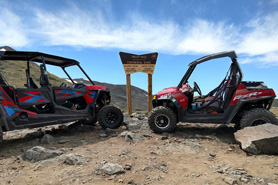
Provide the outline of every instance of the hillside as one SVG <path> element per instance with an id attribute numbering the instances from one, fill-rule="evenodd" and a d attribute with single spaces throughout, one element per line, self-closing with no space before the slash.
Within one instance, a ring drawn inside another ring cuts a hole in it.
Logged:
<path id="1" fill-rule="evenodd" d="M 27 82 L 26 73 L 25 71 L 27 67 L 27 62 L 19 61 L 6 61 L 0 60 L 0 72 L 4 78 L 5 78 L 8 83 L 16 88 L 25 88 L 24 84 L 28 83 Z M 30 66 L 30 72 L 33 79 L 35 83 L 39 86 L 40 70 L 39 66 L 35 63 L 31 63 Z M 48 74 L 51 84 L 55 86 L 59 86 L 62 82 L 66 82 L 65 80 L 54 75 L 50 73 Z M 0 51 L 4 49 L 7 51 L 15 51 L 15 50 L 7 46 L 3 46 L 5 47 L 0 47 Z"/>
<path id="2" fill-rule="evenodd" d="M 278 99 L 274 99 L 272 106 L 274 107 L 278 107 Z"/>
<path id="3" fill-rule="evenodd" d="M 6 61 L 0 60 L 0 72 L 4 77 L 8 83 L 16 88 L 25 88 L 24 84 L 27 82 L 25 70 L 27 66 L 27 62 L 15 61 Z M 107 86 L 111 93 L 112 104 L 117 106 L 123 109 L 126 109 L 126 85 L 117 85 L 105 83 L 94 81 L 95 84 L 100 85 Z M 147 110 L 147 92 L 139 88 L 132 86 L 132 104 L 134 110 Z M 30 68 L 31 75 L 35 83 L 39 86 L 40 70 L 39 66 L 35 63 L 31 63 Z M 72 84 L 67 81 L 67 80 L 54 75 L 50 73 L 48 73 L 50 83 L 54 86 L 59 86 L 63 82 L 67 82 L 68 86 Z M 14 51 L 11 47 L 6 46 L 4 47 L 0 47 L 0 51 L 3 50 L 10 51 Z M 74 80 L 80 83 L 91 84 L 87 80 L 81 79 L 76 79 Z"/>

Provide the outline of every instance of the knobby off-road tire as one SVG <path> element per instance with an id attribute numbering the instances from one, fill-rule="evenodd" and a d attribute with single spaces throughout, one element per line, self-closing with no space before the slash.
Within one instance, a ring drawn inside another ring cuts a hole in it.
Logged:
<path id="1" fill-rule="evenodd" d="M 0 143 L 2 143 L 3 139 L 3 131 L 1 127 L 0 128 Z"/>
<path id="2" fill-rule="evenodd" d="M 157 106 L 159 107 L 155 107 L 150 113 L 148 119 L 148 123 L 151 129 L 156 133 L 170 132 L 174 131 L 177 123 L 177 116 L 170 108 L 161 106 Z"/>
<path id="3" fill-rule="evenodd" d="M 110 129 L 114 129 L 118 128 L 122 125 L 123 121 L 123 114 L 120 109 L 111 105 L 107 105 L 100 109 L 100 110 L 98 114 L 98 122 L 103 129 L 110 128 Z"/>
<path id="4" fill-rule="evenodd" d="M 254 108 L 245 113 L 241 119 L 240 123 L 240 127 L 242 128 L 246 127 L 259 125 L 262 124 L 269 123 L 273 124 L 278 125 L 278 120 L 277 120 L 275 115 L 269 111 L 263 108 Z"/>

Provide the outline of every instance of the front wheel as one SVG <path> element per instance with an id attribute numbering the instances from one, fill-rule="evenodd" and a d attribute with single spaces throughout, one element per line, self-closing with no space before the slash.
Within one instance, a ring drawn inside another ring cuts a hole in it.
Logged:
<path id="1" fill-rule="evenodd" d="M 148 118 L 148 122 L 150 127 L 153 131 L 157 133 L 170 132 L 174 131 L 175 128 L 177 123 L 177 117 L 175 113 L 169 108 L 168 107 L 158 106 L 159 107 L 155 107 L 150 113 Z"/>
<path id="2" fill-rule="evenodd" d="M 100 109 L 100 110 L 98 114 L 98 122 L 103 129 L 109 128 L 111 129 L 115 129 L 119 127 L 120 127 L 123 122 L 123 114 L 119 108 L 109 105 L 107 105 Z"/>
<path id="3" fill-rule="evenodd" d="M 255 108 L 246 112 L 243 116 L 240 122 L 240 127 L 242 128 L 250 126 L 254 126 L 263 124 L 268 123 L 275 124 L 273 125 L 278 125 L 278 122 L 275 115 L 269 111 L 263 108 Z"/>

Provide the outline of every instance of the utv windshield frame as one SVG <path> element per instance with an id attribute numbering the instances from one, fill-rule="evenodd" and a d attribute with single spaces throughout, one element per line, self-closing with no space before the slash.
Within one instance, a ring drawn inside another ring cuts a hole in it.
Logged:
<path id="1" fill-rule="evenodd" d="M 240 75 L 239 80 L 240 83 L 242 80 L 243 75 L 239 65 L 236 58 L 237 58 L 235 51 L 224 51 L 226 52 L 222 52 L 208 55 L 200 58 L 188 64 L 189 67 L 179 84 L 178 83 L 177 89 L 180 89 L 185 82 L 186 84 L 188 80 L 197 65 L 210 60 L 220 58 L 227 57 L 231 58 L 232 62 L 236 67 Z"/>

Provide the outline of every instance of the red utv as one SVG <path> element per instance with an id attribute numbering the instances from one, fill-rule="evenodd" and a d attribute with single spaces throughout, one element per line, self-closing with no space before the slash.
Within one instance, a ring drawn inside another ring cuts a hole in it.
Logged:
<path id="1" fill-rule="evenodd" d="M 170 132 L 174 130 L 178 122 L 205 123 L 235 123 L 235 128 L 240 128 L 267 123 L 278 124 L 277 120 L 274 114 L 269 111 L 273 101 L 276 96 L 273 90 L 269 88 L 262 82 L 250 82 L 242 81 L 242 73 L 239 65 L 237 61 L 237 54 L 233 51 L 228 52 L 223 52 L 209 55 L 198 59 L 189 64 L 189 68 L 178 85 L 177 87 L 171 87 L 163 90 L 154 95 L 152 103 L 153 105 L 153 109 L 149 115 L 148 120 L 149 125 L 152 130 L 157 133 L 166 132 Z M 190 87 L 188 83 L 189 78 L 193 72 L 197 65 L 212 59 L 222 58 L 223 57 L 229 57 L 231 60 L 231 64 L 228 73 L 221 83 L 214 89 L 206 95 L 202 95 L 201 90 L 195 81 L 194 83 L 194 88 Z M 196 92 L 200 95 L 194 98 L 194 92 Z"/>
<path id="2" fill-rule="evenodd" d="M 97 120 L 103 128 L 117 128 L 123 123 L 123 115 L 120 109 L 110 105 L 110 92 L 106 87 L 98 85 L 94 85 L 94 83 L 81 67 L 78 61 L 71 59 L 61 57 L 38 52 L 0 51 L 0 60 L 5 61 L 11 60 L 21 62 L 26 62 L 26 73 L 27 81 L 25 85 L 26 88 L 15 88 L 7 83 L 4 77 L 0 73 L 0 142 L 2 139 L 3 131 L 8 131 L 17 129 L 30 128 L 63 123 L 71 121 L 80 120 L 89 123 L 95 123 Z M 61 68 L 69 78 L 73 85 L 68 88 L 66 83 L 63 83 L 59 86 L 52 86 L 47 73 L 47 65 L 57 66 Z M 91 85 L 85 85 L 81 83 L 76 83 L 69 75 L 66 69 L 72 66 L 77 66 L 91 82 Z M 35 62 L 40 64 L 40 77 L 39 84 L 36 85 L 30 74 L 30 62 Z"/>

